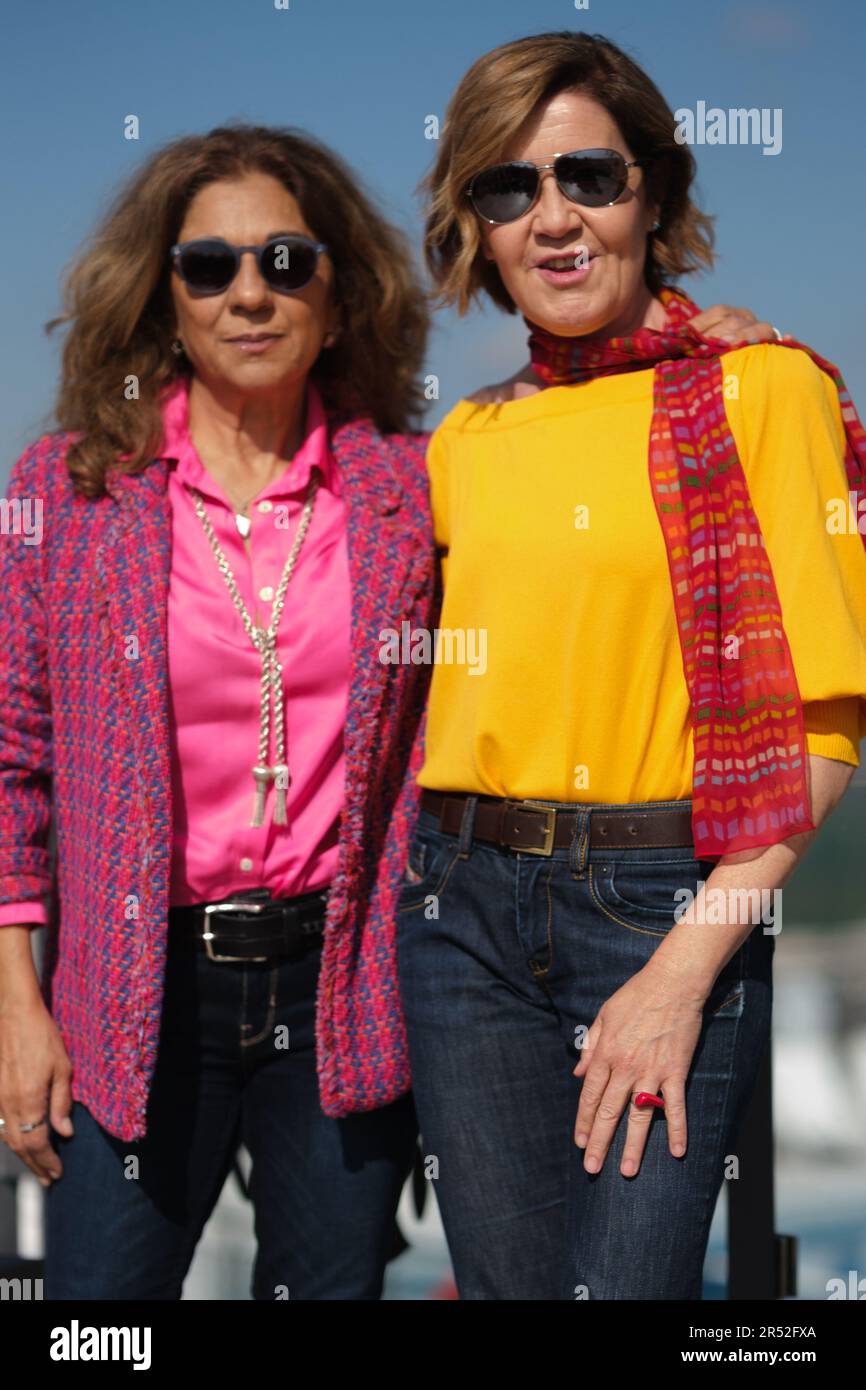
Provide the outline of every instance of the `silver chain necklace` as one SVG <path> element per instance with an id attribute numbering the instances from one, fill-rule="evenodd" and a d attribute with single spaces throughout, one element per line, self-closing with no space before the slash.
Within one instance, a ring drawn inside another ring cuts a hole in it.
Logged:
<path id="1" fill-rule="evenodd" d="M 264 810 L 268 784 L 273 778 L 277 794 L 273 823 L 287 824 L 286 795 L 290 780 L 285 750 L 282 668 L 276 654 L 276 635 L 287 589 L 310 521 L 321 476 L 319 470 L 313 467 L 300 520 L 275 596 L 270 624 L 267 629 L 257 627 L 250 618 L 225 555 L 218 541 L 198 490 L 191 488 L 194 506 L 203 526 L 219 569 L 229 590 L 234 606 L 253 645 L 261 653 L 262 665 L 258 762 L 251 768 L 256 787 L 252 826 L 259 827 L 264 823 Z M 272 765 L 267 765 L 271 693 L 273 697 L 276 762 Z"/>

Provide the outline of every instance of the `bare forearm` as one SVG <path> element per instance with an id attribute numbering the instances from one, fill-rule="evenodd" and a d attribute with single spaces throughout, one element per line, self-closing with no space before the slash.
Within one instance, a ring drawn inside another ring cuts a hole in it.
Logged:
<path id="1" fill-rule="evenodd" d="M 748 851 L 721 858 L 700 890 L 693 886 L 694 900 L 684 907 L 677 921 L 655 953 L 646 969 L 667 979 L 700 998 L 705 998 L 725 964 L 745 941 L 770 903 L 773 931 L 779 930 L 775 891 L 781 889 L 816 836 L 813 830 L 762 850 Z M 809 757 L 811 813 L 814 824 L 818 830 L 843 796 L 854 770 L 851 765 L 816 756 Z"/>
<path id="2" fill-rule="evenodd" d="M 39 982 L 31 946 L 31 928 L 29 924 L 14 925 L 10 924 L 0 927 L 0 1013 L 15 1004 L 35 1002 L 41 997 Z"/>

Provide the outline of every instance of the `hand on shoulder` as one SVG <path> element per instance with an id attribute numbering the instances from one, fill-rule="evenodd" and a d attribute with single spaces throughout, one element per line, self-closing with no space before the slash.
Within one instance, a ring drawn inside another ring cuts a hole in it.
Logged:
<path id="1" fill-rule="evenodd" d="M 509 378 L 502 382 L 483 387 L 466 398 L 473 403 L 486 404 L 502 403 L 535 394 L 544 388 L 532 369 L 531 364 L 527 363 Z"/>
<path id="2" fill-rule="evenodd" d="M 466 399 L 472 403 L 485 404 L 497 403 L 504 399 L 502 395 L 502 384 L 482 387 L 469 395 Z"/>

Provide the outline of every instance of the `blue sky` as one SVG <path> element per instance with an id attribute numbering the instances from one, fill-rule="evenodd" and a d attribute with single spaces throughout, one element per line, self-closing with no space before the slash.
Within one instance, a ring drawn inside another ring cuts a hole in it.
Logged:
<path id="1" fill-rule="evenodd" d="M 389 216 L 420 242 L 420 206 L 414 189 L 436 152 L 424 135 L 426 116 L 441 115 L 465 68 L 486 49 L 521 35 L 566 27 L 604 33 L 626 48 L 649 70 L 673 108 L 707 106 L 782 108 L 782 152 L 767 157 L 753 144 L 698 147 L 700 204 L 716 216 L 718 263 L 714 274 L 685 282 L 698 303 L 744 303 L 839 364 L 861 413 L 866 417 L 866 341 L 860 333 L 866 298 L 862 63 L 866 37 L 863 0 L 769 3 L 590 0 L 589 10 L 577 10 L 573 0 L 365 0 L 289 0 L 288 10 L 275 10 L 274 0 L 146 0 L 134 5 L 109 0 L 43 1 L 6 9 L 0 65 L 0 124 L 6 193 L 0 215 L 3 257 L 2 310 L 7 350 L 0 386 L 3 478 L 25 444 L 49 425 L 57 368 L 58 338 L 46 339 L 41 325 L 58 310 L 60 273 L 126 174 L 165 140 L 236 118 L 305 127 L 348 159 Z M 441 399 L 430 412 L 431 427 L 458 397 L 526 360 L 523 322 L 490 309 L 460 321 L 453 312 L 438 313 L 427 366 L 441 378 Z M 123 119 L 132 112 L 141 119 L 140 141 L 123 139 Z"/>

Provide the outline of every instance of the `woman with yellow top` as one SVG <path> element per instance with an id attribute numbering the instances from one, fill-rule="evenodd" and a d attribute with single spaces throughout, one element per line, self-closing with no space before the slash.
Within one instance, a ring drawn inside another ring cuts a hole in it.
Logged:
<path id="1" fill-rule="evenodd" d="M 781 888 L 848 784 L 866 728 L 866 538 L 858 532 L 866 458 L 863 432 L 834 367 L 790 341 L 730 348 L 689 328 L 696 307 L 669 281 L 712 261 L 709 223 L 689 199 L 695 161 L 674 136 L 674 116 L 648 76 L 609 41 L 565 32 L 518 40 L 480 58 L 453 96 L 429 188 L 427 257 L 444 299 L 464 310 L 481 290 L 530 328 L 531 368 L 456 405 L 433 435 L 427 457 L 445 588 L 426 732 L 422 806 L 398 911 L 398 958 L 423 1150 L 438 1159 L 436 1188 L 462 1299 L 699 1299 L 708 1232 L 723 1173 L 770 1031 L 774 939 L 781 925 Z"/>

